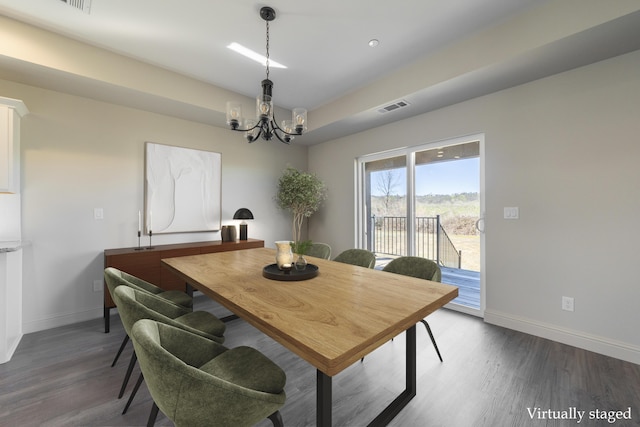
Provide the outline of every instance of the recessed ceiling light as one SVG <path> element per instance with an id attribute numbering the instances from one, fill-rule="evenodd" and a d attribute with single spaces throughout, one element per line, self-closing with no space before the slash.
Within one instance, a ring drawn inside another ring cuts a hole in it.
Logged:
<path id="1" fill-rule="evenodd" d="M 226 47 L 248 58 L 260 63 L 264 66 L 266 66 L 266 57 L 239 44 L 234 42 Z M 276 68 L 287 68 L 286 66 L 279 63 L 269 58 L 269 66 Z"/>
<path id="2" fill-rule="evenodd" d="M 379 45 L 379 41 L 376 39 L 371 39 L 368 43 L 369 46 L 373 48 Z"/>

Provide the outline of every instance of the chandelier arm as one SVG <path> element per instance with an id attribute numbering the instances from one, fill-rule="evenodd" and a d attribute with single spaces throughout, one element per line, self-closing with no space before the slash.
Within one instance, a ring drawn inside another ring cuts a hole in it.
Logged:
<path id="1" fill-rule="evenodd" d="M 260 127 L 259 125 L 259 130 L 256 136 L 256 140 L 257 139 L 261 136 L 263 136 L 263 138 L 266 133 L 266 130 L 264 126 L 264 123 L 261 123 Z"/>
<path id="2" fill-rule="evenodd" d="M 275 128 L 274 129 L 273 133 L 279 141 L 285 144 L 289 145 L 291 141 L 290 140 L 288 141 L 284 140 L 279 134 Z M 279 128 L 276 129 L 278 129 L 285 133 L 285 134 L 287 133 L 283 131 Z M 288 133 L 287 135 L 289 135 Z"/>
<path id="3" fill-rule="evenodd" d="M 229 130 L 243 132 L 248 132 L 253 130 L 262 124 L 260 123 L 262 122 L 258 122 L 257 124 L 250 128 L 245 129 L 237 128 L 232 128 Z"/>
<path id="4" fill-rule="evenodd" d="M 285 133 L 287 133 L 287 132 L 280 128 L 277 124 L 277 120 L 275 116 L 275 109 L 274 107 L 273 116 L 273 117 L 271 121 L 271 125 L 273 129 L 277 129 Z"/>
<path id="5" fill-rule="evenodd" d="M 261 125 L 258 132 L 255 136 L 255 137 L 251 135 L 247 135 L 247 139 L 249 143 L 255 142 L 255 141 L 259 139 L 263 132 L 263 129 Z M 257 125 L 252 128 L 255 129 L 255 128 Z"/>

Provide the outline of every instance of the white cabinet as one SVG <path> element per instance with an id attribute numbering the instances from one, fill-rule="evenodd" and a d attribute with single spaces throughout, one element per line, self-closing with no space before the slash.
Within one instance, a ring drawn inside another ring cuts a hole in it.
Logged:
<path id="1" fill-rule="evenodd" d="M 18 100 L 0 97 L 0 363 L 4 363 L 10 360 L 22 337 L 22 265 L 21 232 L 20 192 L 20 118 L 29 112 L 24 103 Z"/>
<path id="2" fill-rule="evenodd" d="M 4 363 L 10 360 L 22 337 L 22 252 L 22 248 L 16 248 L 6 252 L 0 250 L 0 364 Z"/>
<path id="3" fill-rule="evenodd" d="M 29 112 L 22 101 L 4 97 L 0 97 L 0 193 L 20 193 L 20 118 Z"/>

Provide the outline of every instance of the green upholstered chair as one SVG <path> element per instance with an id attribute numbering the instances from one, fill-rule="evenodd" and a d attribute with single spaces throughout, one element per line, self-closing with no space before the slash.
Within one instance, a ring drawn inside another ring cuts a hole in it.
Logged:
<path id="1" fill-rule="evenodd" d="M 123 284 L 158 296 L 168 300 L 178 305 L 189 308 L 193 306 L 193 298 L 184 292 L 176 290 L 166 290 L 125 272 L 112 267 L 107 267 L 105 270 L 105 280 L 110 291 L 111 289 Z"/>
<path id="2" fill-rule="evenodd" d="M 385 271 L 423 279 L 437 282 L 441 282 L 441 271 L 439 266 L 433 261 L 425 258 L 410 256 L 403 256 L 395 259 L 388 263 L 382 270 Z M 423 319 L 421 321 L 425 326 L 441 362 L 443 361 L 429 324 Z"/>
<path id="3" fill-rule="evenodd" d="M 125 330 L 129 337 L 133 326 L 140 319 L 150 319 L 182 329 L 219 343 L 224 342 L 224 332 L 227 326 L 214 315 L 205 311 L 194 311 L 181 307 L 155 295 L 126 286 L 117 286 L 114 291 L 113 296 Z M 137 356 L 134 350 L 118 398 L 121 398 L 137 360 Z M 122 413 L 126 412 L 142 381 L 140 376 Z"/>
<path id="4" fill-rule="evenodd" d="M 117 286 L 124 285 L 146 292 L 153 294 L 185 308 L 192 309 L 193 305 L 193 301 L 192 297 L 183 292 L 175 290 L 164 290 L 148 282 L 113 267 L 107 267 L 104 271 L 104 277 L 109 291 L 112 297 Z M 125 335 L 121 345 L 113 361 L 111 366 L 114 367 L 129 339 L 129 335 Z"/>
<path id="5" fill-rule="evenodd" d="M 286 378 L 284 371 L 260 352 L 250 347 L 243 346 L 229 349 L 215 342 L 175 327 L 150 320 L 140 320 L 132 327 L 131 336 L 141 369 L 154 403 L 147 425 L 153 426 L 159 409 L 178 427 L 223 426 L 236 427 L 251 426 L 268 417 L 275 426 L 283 426 L 279 410 L 284 405 L 286 397 L 284 389 Z"/>
<path id="6" fill-rule="evenodd" d="M 331 255 L 331 248 L 328 244 L 319 242 L 314 242 L 304 255 L 321 258 L 329 260 Z"/>
<path id="7" fill-rule="evenodd" d="M 375 255 L 371 252 L 367 250 L 363 249 L 349 249 L 342 252 L 334 258 L 334 261 L 360 266 L 368 268 L 374 268 L 375 264 Z"/>

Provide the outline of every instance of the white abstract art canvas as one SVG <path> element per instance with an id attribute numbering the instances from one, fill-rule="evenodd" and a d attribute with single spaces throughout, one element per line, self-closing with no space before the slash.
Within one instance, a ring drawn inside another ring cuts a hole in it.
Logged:
<path id="1" fill-rule="evenodd" d="M 147 142 L 145 150 L 145 230 L 148 235 L 150 229 L 153 234 L 206 231 L 216 231 L 220 229 L 221 221 L 221 153 L 185 148 Z"/>

